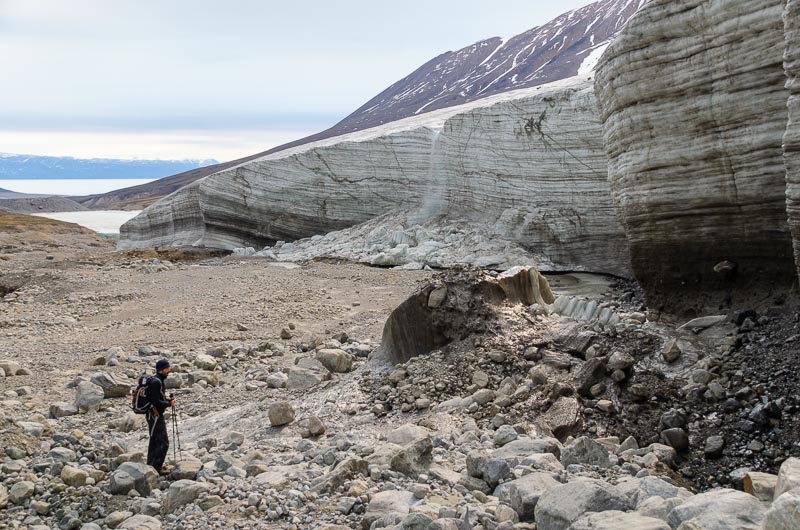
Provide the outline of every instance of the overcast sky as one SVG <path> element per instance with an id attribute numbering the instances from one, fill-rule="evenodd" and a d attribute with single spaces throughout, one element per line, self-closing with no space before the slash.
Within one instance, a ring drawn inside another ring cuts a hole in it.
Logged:
<path id="1" fill-rule="evenodd" d="M 259 0 L 0 0 L 0 152 L 52 155 L 158 158 L 206 158 L 229 159 L 257 152 L 333 125 L 379 92 L 443 51 L 458 49 L 490 36 L 512 36 L 555 18 L 562 13 L 589 4 L 592 0 L 483 0 L 386 2 L 359 0 L 274 2 Z"/>

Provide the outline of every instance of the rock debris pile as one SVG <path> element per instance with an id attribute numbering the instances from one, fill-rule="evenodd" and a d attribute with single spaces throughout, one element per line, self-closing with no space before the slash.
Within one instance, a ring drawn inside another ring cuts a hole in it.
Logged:
<path id="1" fill-rule="evenodd" d="M 263 340 L 222 340 L 206 346 L 170 349 L 147 345 L 132 350 L 116 346 L 95 354 L 64 386 L 73 398 L 46 402 L 31 382 L 15 387 L 13 380 L 36 374 L 21 358 L 0 361 L 6 389 L 2 402 L 0 511 L 6 528 L 142 528 L 431 529 L 539 530 L 738 528 L 767 530 L 797 527 L 800 479 L 795 413 L 798 407 L 794 360 L 762 377 L 774 357 L 774 343 L 796 341 L 795 315 L 787 308 L 698 319 L 681 326 L 648 323 L 637 289 L 619 281 L 593 299 L 555 292 L 535 269 L 522 268 L 499 274 L 467 269 L 446 271 L 421 284 L 388 320 L 381 341 L 344 332 L 312 333 L 288 320 Z M 146 440 L 142 418 L 127 411 L 128 393 L 143 370 L 165 355 L 175 367 L 166 384 L 177 395 L 180 448 L 169 476 L 162 477 L 144 463 Z M 442 341 L 397 343 L 392 323 L 405 322 L 420 335 L 437 332 Z M 127 272 L 143 278 L 154 277 L 146 267 Z M 158 274 L 180 274 L 187 268 L 177 265 Z M 390 351 L 403 352 L 394 362 Z"/>

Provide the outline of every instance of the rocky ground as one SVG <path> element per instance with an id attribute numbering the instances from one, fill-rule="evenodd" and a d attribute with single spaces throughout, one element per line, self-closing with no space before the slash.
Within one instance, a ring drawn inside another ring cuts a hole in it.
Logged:
<path id="1" fill-rule="evenodd" d="M 4 235 L 0 267 L 0 368 L 0 528 L 231 528 L 556 529 L 799 528 L 800 483 L 798 411 L 798 309 L 785 300 L 768 300 L 749 311 L 681 324 L 651 323 L 635 284 L 578 274 L 548 277 L 555 297 L 516 276 L 455 269 L 444 273 L 376 268 L 333 260 L 287 265 L 261 258 L 225 257 L 201 251 L 116 253 L 109 242 L 70 227 L 56 237 L 17 221 Z M 143 463 L 147 437 L 141 416 L 130 413 L 128 395 L 136 378 L 164 356 L 176 367 L 168 382 L 178 400 L 177 422 L 181 452 L 170 450 L 171 476 L 160 477 Z M 391 317 L 406 341 L 381 344 L 385 321 Z M 410 347 L 424 350 L 420 356 L 401 356 Z"/>

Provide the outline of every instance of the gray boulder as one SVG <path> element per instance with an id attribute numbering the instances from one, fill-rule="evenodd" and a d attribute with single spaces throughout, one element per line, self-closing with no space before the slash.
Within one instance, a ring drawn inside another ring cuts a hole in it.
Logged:
<path id="1" fill-rule="evenodd" d="M 549 489 L 541 495 L 535 509 L 535 518 L 537 525 L 537 530 L 567 530 L 572 523 L 588 512 L 601 512 L 611 510 L 625 511 L 630 509 L 630 503 L 628 499 L 608 483 L 597 480 L 578 480 Z"/>
<path id="2" fill-rule="evenodd" d="M 577 439 L 573 442 L 562 449 L 561 458 L 561 463 L 565 466 L 573 464 L 582 464 L 593 465 L 601 467 L 610 467 L 610 461 L 609 454 L 606 448 L 602 445 L 589 438 L 584 436 Z"/>
<path id="3" fill-rule="evenodd" d="M 73 404 L 65 402 L 58 402 L 50 405 L 49 412 L 51 417 L 55 419 L 76 415 L 79 413 L 78 407 Z"/>
<path id="4" fill-rule="evenodd" d="M 316 359 L 306 358 L 299 361 L 298 365 L 293 367 L 289 371 L 286 386 L 289 390 L 305 390 L 331 378 L 330 371 Z"/>
<path id="5" fill-rule="evenodd" d="M 212 356 L 207 354 L 198 354 L 194 361 L 194 366 L 201 370 L 206 371 L 213 371 L 217 369 L 218 363 L 216 359 Z"/>
<path id="6" fill-rule="evenodd" d="M 598 358 L 594 358 L 584 363 L 581 367 L 576 376 L 576 383 L 581 394 L 587 396 L 591 396 L 590 390 L 592 386 L 604 381 L 607 375 L 607 370 L 606 366 L 602 360 Z"/>
<path id="7" fill-rule="evenodd" d="M 1 485 L 0 486 L 0 509 L 1 509 L 5 508 L 8 504 L 9 500 L 9 494 L 8 490 L 5 486 Z"/>
<path id="8" fill-rule="evenodd" d="M 576 398 L 562 396 L 552 405 L 543 418 L 557 439 L 563 440 L 569 436 L 574 435 L 582 422 L 581 413 L 582 407 Z"/>
<path id="9" fill-rule="evenodd" d="M 99 405 L 105 397 L 105 393 L 102 387 L 89 381 L 81 381 L 76 388 L 76 393 L 75 406 L 81 411 L 96 410 Z"/>
<path id="10" fill-rule="evenodd" d="M 387 442 L 398 445 L 407 445 L 426 438 L 430 437 L 431 431 L 424 427 L 411 424 L 405 424 L 391 431 L 387 435 Z"/>
<path id="11" fill-rule="evenodd" d="M 410 513 L 410 507 L 417 502 L 412 492 L 399 490 L 389 490 L 376 493 L 372 497 L 367 508 L 364 518 L 367 527 L 377 520 L 391 515 L 395 515 L 402 519 Z"/>
<path id="12" fill-rule="evenodd" d="M 561 485 L 550 473 L 535 472 L 527 475 L 508 483 L 509 499 L 511 507 L 516 511 L 521 521 L 526 522 L 530 522 L 534 521 L 536 506 L 541 496 L 548 490 Z"/>
<path id="13" fill-rule="evenodd" d="M 672 528 L 677 528 L 683 524 L 688 528 L 700 528 L 704 530 L 725 530 L 733 528 L 740 530 L 758 530 L 765 515 L 766 507 L 754 497 L 743 492 L 729 489 L 716 489 L 694 496 L 672 510 L 669 514 L 667 521 Z"/>
<path id="14" fill-rule="evenodd" d="M 666 522 L 669 514 L 672 510 L 684 502 L 685 497 L 677 497 L 666 499 L 657 496 L 644 499 L 637 507 L 637 512 L 641 515 L 647 517 L 655 518 Z"/>
<path id="15" fill-rule="evenodd" d="M 287 425 L 293 422 L 295 418 L 295 411 L 293 407 L 290 403 L 284 401 L 282 402 L 278 402 L 271 405 L 268 411 L 268 415 L 270 423 L 273 427 L 277 427 Z"/>
<path id="16" fill-rule="evenodd" d="M 206 383 L 208 386 L 215 387 L 219 386 L 219 377 L 217 373 L 212 371 L 203 370 L 193 371 L 188 374 L 188 381 L 191 386 L 197 383 L 202 382 Z"/>
<path id="17" fill-rule="evenodd" d="M 685 489 L 673 485 L 657 477 L 648 476 L 643 478 L 634 494 L 633 502 L 637 508 L 650 498 L 657 497 L 664 499 L 678 498 L 682 499 L 686 499 L 692 496 L 692 493 Z"/>
<path id="18" fill-rule="evenodd" d="M 774 498 L 776 499 L 786 492 L 793 491 L 800 493 L 800 458 L 788 458 L 781 466 L 778 476 L 778 481 L 775 490 Z"/>
<path id="19" fill-rule="evenodd" d="M 519 436 L 515 429 L 510 425 L 503 425 L 498 428 L 494 434 L 493 439 L 494 442 L 497 447 L 501 447 L 517 439 Z"/>
<path id="20" fill-rule="evenodd" d="M 89 474 L 84 470 L 71 466 L 64 466 L 61 471 L 60 476 L 63 482 L 69 486 L 75 487 L 79 487 L 84 485 L 89 477 Z"/>
<path id="21" fill-rule="evenodd" d="M 206 493 L 210 490 L 210 486 L 205 483 L 197 482 L 190 480 L 182 479 L 171 484 L 164 501 L 164 508 L 169 512 L 174 512 L 183 506 L 193 502 L 199 498 L 202 494 Z"/>
<path id="22" fill-rule="evenodd" d="M 100 386 L 103 390 L 105 398 L 114 398 L 129 396 L 132 388 L 132 383 L 119 380 L 113 376 L 105 372 L 98 372 L 92 376 L 91 381 L 95 385 Z"/>
<path id="23" fill-rule="evenodd" d="M 109 491 L 113 494 L 119 494 L 124 495 L 134 489 L 144 496 L 149 496 L 153 490 L 157 488 L 158 484 L 158 475 L 154 468 L 148 465 L 134 462 L 126 462 L 119 466 L 111 475 L 109 482 Z"/>
<path id="24" fill-rule="evenodd" d="M 796 529 L 800 528 L 800 493 L 794 491 L 790 491 L 778 497 L 767 512 L 763 524 L 763 530 L 783 530 Z"/>
<path id="25" fill-rule="evenodd" d="M 505 459 L 511 467 L 518 465 L 521 461 L 533 454 L 551 453 L 560 458 L 562 446 L 556 439 L 550 438 L 533 439 L 529 438 L 520 438 L 508 443 L 502 447 L 491 452 L 491 457 Z"/>
<path id="26" fill-rule="evenodd" d="M 26 500 L 32 498 L 35 488 L 34 483 L 29 481 L 20 481 L 13 485 L 8 492 L 8 498 L 11 503 L 18 505 L 24 504 Z"/>
<path id="27" fill-rule="evenodd" d="M 432 454 L 433 446 L 431 437 L 425 437 L 400 447 L 391 458 L 390 463 L 390 469 L 411 477 L 415 477 L 421 473 L 426 472 L 432 463 Z"/>
<path id="28" fill-rule="evenodd" d="M 137 514 L 123 521 L 117 528 L 120 530 L 161 530 L 162 527 L 160 521 L 159 521 L 153 517 L 141 514 Z"/>
<path id="29" fill-rule="evenodd" d="M 491 489 L 495 488 L 501 481 L 506 479 L 512 475 L 512 472 L 507 462 L 503 459 L 491 458 L 487 458 L 483 464 L 482 469 L 482 478 Z"/>
<path id="30" fill-rule="evenodd" d="M 77 461 L 77 454 L 72 450 L 65 447 L 56 447 L 49 451 L 48 456 L 57 462 L 68 463 Z"/>
<path id="31" fill-rule="evenodd" d="M 580 518 L 571 525 L 569 530 L 671 530 L 669 526 L 664 521 L 650 517 L 646 517 L 636 513 L 626 513 L 619 511 L 612 510 L 596 513 L 589 513 Z"/>
<path id="32" fill-rule="evenodd" d="M 185 460 L 177 463 L 170 474 L 170 478 L 174 480 L 195 480 L 199 472 L 202 467 L 202 463 L 198 461 L 189 460 Z"/>
<path id="33" fill-rule="evenodd" d="M 18 373 L 22 370 L 22 369 L 20 364 L 14 361 L 6 360 L 0 360 L 0 370 L 4 371 L 6 376 L 22 375 Z"/>
<path id="34" fill-rule="evenodd" d="M 348 353 L 340 349 L 320 349 L 316 355 L 316 359 L 332 373 L 346 373 L 352 371 L 354 358 Z"/>
<path id="35" fill-rule="evenodd" d="M 269 374 L 265 381 L 268 387 L 277 389 L 286 387 L 288 380 L 288 375 L 282 372 L 277 372 Z"/>

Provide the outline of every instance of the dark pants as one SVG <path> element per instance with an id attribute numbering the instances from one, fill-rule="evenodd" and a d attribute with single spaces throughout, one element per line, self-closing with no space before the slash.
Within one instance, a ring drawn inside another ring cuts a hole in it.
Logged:
<path id="1" fill-rule="evenodd" d="M 160 472 L 167 455 L 169 446 L 169 442 L 166 423 L 163 412 L 154 418 L 148 413 L 147 419 L 150 436 L 147 459 L 147 464 L 150 465 Z"/>

